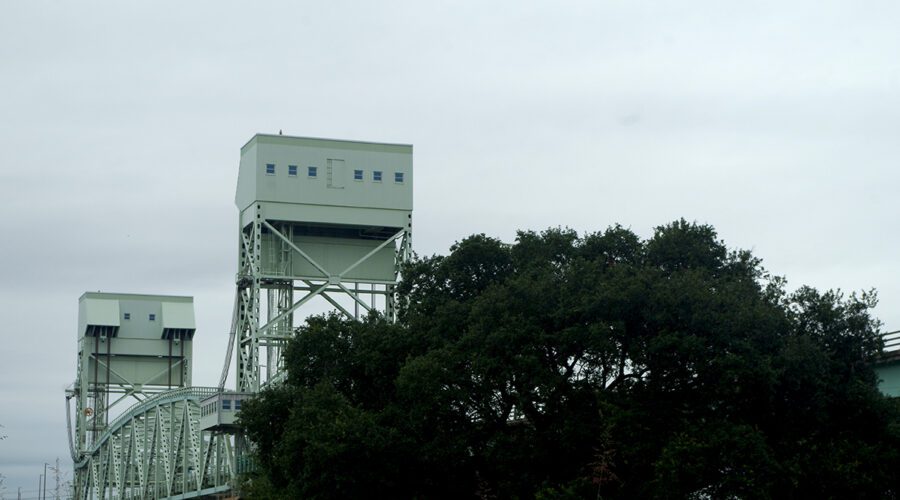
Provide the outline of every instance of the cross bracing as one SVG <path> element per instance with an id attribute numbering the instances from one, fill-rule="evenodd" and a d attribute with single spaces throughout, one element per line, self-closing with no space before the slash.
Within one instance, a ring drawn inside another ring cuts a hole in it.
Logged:
<path id="1" fill-rule="evenodd" d="M 238 289 L 237 342 L 238 363 L 237 378 L 238 391 L 256 392 L 267 383 L 274 383 L 283 379 L 282 352 L 295 327 L 294 318 L 297 311 L 314 299 L 323 299 L 334 310 L 353 319 L 376 309 L 394 320 L 397 305 L 396 286 L 402 266 L 411 256 L 411 226 L 371 236 L 366 251 L 351 259 L 343 259 L 338 267 L 323 264 L 304 249 L 303 238 L 294 234 L 297 225 L 291 222 L 266 220 L 261 213 L 239 233 L 239 272 L 236 280 Z M 368 266 L 377 257 L 382 258 L 380 273 L 381 279 L 352 276 L 362 266 Z M 297 262 L 304 262 L 306 274 L 290 272 L 300 266 Z M 385 251 L 390 254 L 390 261 L 384 262 Z"/>
<path id="2" fill-rule="evenodd" d="M 132 406 L 112 422 L 93 444 L 81 457 L 74 457 L 79 484 L 75 485 L 79 498 L 144 499 L 171 498 L 193 498 L 227 491 L 231 488 L 236 471 L 234 436 L 225 432 L 205 431 L 200 428 L 200 401 L 218 394 L 219 388 L 191 387 L 158 394 Z"/>

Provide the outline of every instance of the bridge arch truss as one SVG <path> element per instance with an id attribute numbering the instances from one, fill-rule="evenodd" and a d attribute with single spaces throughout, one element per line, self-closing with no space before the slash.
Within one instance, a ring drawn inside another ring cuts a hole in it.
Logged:
<path id="1" fill-rule="evenodd" d="M 103 498 L 118 499 L 196 498 L 227 492 L 232 488 L 236 472 L 234 435 L 223 432 L 209 431 L 200 429 L 201 401 L 218 393 L 220 389 L 204 387 L 190 387 L 160 393 L 132 406 L 112 422 L 83 456 L 73 456 L 79 481 L 76 485 L 76 496 L 80 499 Z"/>

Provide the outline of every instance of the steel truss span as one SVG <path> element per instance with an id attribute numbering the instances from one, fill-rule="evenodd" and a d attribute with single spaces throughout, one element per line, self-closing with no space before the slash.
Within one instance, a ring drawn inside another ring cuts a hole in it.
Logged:
<path id="1" fill-rule="evenodd" d="M 201 400 L 214 396 L 220 391 L 216 388 L 192 387 L 160 393 L 140 403 L 134 405 L 113 421 L 107 429 L 82 456 L 72 456 L 80 483 L 75 486 L 80 498 L 141 499 L 174 498 L 193 498 L 225 492 L 231 489 L 236 472 L 234 435 L 228 433 L 205 431 L 200 428 Z"/>

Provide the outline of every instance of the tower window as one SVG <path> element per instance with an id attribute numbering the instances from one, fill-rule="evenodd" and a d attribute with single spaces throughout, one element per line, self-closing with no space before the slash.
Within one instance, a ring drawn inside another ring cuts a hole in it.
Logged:
<path id="1" fill-rule="evenodd" d="M 373 171 L 373 181 L 377 182 L 381 182 L 382 180 L 382 171 Z"/>
<path id="2" fill-rule="evenodd" d="M 295 165 L 289 165 L 288 168 L 288 175 L 291 176 L 296 176 L 297 174 L 297 166 Z"/>
<path id="3" fill-rule="evenodd" d="M 150 313 L 149 316 L 149 321 L 155 321 L 156 319 L 156 315 L 154 313 Z"/>
<path id="4" fill-rule="evenodd" d="M 403 183 L 404 181 L 404 173 L 402 172 L 395 172 L 395 182 L 398 183 Z"/>
<path id="5" fill-rule="evenodd" d="M 354 180 L 362 181 L 363 179 L 363 170 L 354 170 L 354 177 L 353 175 Z"/>
<path id="6" fill-rule="evenodd" d="M 130 320 L 130 313 L 126 312 L 123 316 L 124 320 Z"/>
<path id="7" fill-rule="evenodd" d="M 269 175 L 275 175 L 275 164 L 266 164 L 266 174 Z"/>
<path id="8" fill-rule="evenodd" d="M 309 166 L 308 169 L 308 177 L 312 178 L 316 178 L 317 176 L 317 167 L 313 166 Z"/>

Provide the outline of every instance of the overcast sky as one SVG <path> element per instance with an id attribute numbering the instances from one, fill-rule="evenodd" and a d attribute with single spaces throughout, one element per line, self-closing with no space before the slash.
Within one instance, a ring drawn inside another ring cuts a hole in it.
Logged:
<path id="1" fill-rule="evenodd" d="M 75 378 L 77 299 L 85 290 L 193 295 L 197 317 L 194 384 L 215 385 L 223 359 L 236 269 L 236 209 L 233 202 L 240 147 L 256 132 L 414 144 L 415 173 L 414 250 L 420 254 L 444 253 L 454 241 L 480 231 L 512 242 L 516 230 L 566 226 L 592 232 L 618 222 L 646 238 L 655 226 L 680 218 L 712 224 L 730 247 L 750 249 L 793 287 L 803 284 L 848 291 L 877 288 L 882 302 L 876 310 L 888 330 L 900 330 L 900 236 L 897 231 L 900 141 L 900 3 L 895 1 L 691 2 L 638 1 L 520 2 L 145 2 L 4 2 L 0 11 L 0 256 L 0 314 L 0 425 L 0 474 L 7 476 L 5 496 L 33 496 L 44 463 L 59 457 L 70 471 L 65 429 L 64 390 Z"/>

